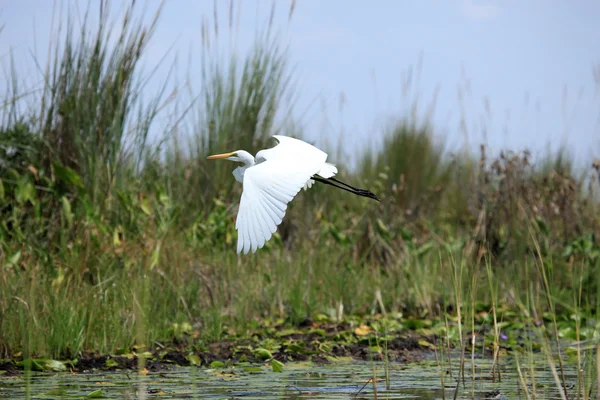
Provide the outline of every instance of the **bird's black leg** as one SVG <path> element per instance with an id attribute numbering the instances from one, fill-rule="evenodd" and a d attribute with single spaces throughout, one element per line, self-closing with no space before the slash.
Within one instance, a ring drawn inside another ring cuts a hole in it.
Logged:
<path id="1" fill-rule="evenodd" d="M 367 197 L 371 197 L 376 199 L 379 200 L 376 195 L 375 195 L 369 190 L 357 188 L 352 186 L 337 179 L 333 177 L 332 176 L 329 180 L 345 186 L 359 193 L 364 193 Z"/>
<path id="2" fill-rule="evenodd" d="M 311 178 L 315 181 L 330 185 L 335 187 L 352 193 L 357 195 L 366 197 L 374 199 L 380 201 L 378 197 L 369 190 L 356 188 L 342 182 L 334 178 L 325 179 L 316 175 Z M 343 184 L 345 186 L 339 186 Z"/>
<path id="3" fill-rule="evenodd" d="M 330 180 L 337 183 L 345 186 L 351 189 L 356 190 L 361 190 L 363 189 L 358 189 L 337 179 L 334 177 L 332 177 L 328 179 Z"/>

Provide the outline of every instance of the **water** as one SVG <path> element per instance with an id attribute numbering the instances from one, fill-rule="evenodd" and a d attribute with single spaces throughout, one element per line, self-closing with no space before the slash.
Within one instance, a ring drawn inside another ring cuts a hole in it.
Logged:
<path id="1" fill-rule="evenodd" d="M 374 376 L 372 367 L 376 367 L 377 385 L 377 399 L 443 399 L 440 365 L 432 360 L 424 362 L 405 364 L 389 363 L 390 389 L 385 389 L 384 363 L 350 361 L 319 366 L 309 362 L 285 364 L 284 371 L 280 373 L 273 372 L 268 365 L 253 366 L 250 370 L 246 367 L 211 369 L 188 367 L 173 367 L 166 371 L 152 372 L 142 375 L 132 371 L 125 371 L 80 374 L 64 373 L 34 373 L 28 378 L 23 375 L 15 377 L 0 377 L 0 399 L 18 399 L 27 397 L 41 399 L 93 398 L 124 399 L 369 399 L 375 398 L 373 383 L 366 383 Z M 501 364 L 502 383 L 493 382 L 490 375 L 491 364 L 489 360 L 475 360 L 476 369 L 475 380 L 471 380 L 471 366 L 467 361 L 464 386 L 460 384 L 457 398 L 493 398 L 500 399 L 527 398 L 518 383 L 518 375 L 513 363 L 508 362 Z M 536 397 L 545 399 L 560 398 L 550 370 L 541 364 L 535 368 Z M 459 363 L 454 359 L 451 374 L 447 363 L 443 368 L 446 399 L 453 399 Z M 573 387 L 576 381 L 575 370 L 571 369 L 566 372 L 569 385 Z M 529 374 L 528 367 L 522 373 Z"/>

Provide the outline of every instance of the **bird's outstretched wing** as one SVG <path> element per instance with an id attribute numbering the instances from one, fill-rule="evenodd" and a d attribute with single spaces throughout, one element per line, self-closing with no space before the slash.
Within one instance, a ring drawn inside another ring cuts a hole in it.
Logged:
<path id="1" fill-rule="evenodd" d="M 254 252 L 263 247 L 265 242 L 270 239 L 285 215 L 288 203 L 293 199 L 315 172 L 315 168 L 294 168 L 280 160 L 275 161 L 266 161 L 247 169 L 244 175 L 243 190 L 236 222 L 238 233 L 237 254 L 243 251 L 245 255 L 250 251 Z"/>
<path id="2" fill-rule="evenodd" d="M 312 146 L 291 138 L 274 136 L 280 143 L 277 147 L 260 152 L 264 155 L 265 161 L 249 168 L 244 172 L 243 190 L 236 222 L 238 233 L 237 253 L 255 251 L 263 247 L 265 242 L 270 239 L 285 215 L 287 205 L 307 183 L 313 175 L 319 172 L 324 165 L 327 154 Z"/>

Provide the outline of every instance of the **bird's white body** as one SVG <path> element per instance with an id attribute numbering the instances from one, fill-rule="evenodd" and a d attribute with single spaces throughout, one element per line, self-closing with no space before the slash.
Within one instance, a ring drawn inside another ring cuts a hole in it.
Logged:
<path id="1" fill-rule="evenodd" d="M 316 175 L 326 179 L 333 177 L 337 172 L 337 168 L 333 164 L 327 163 L 327 153 L 301 140 L 281 135 L 272 136 L 279 142 L 275 147 L 259 151 L 255 157 L 243 150 L 210 157 L 209 158 L 225 158 L 235 161 L 244 163 L 244 165 L 236 168 L 233 172 L 235 179 L 244 185 L 236 222 L 236 227 L 238 234 L 237 253 L 257 252 L 272 236 L 285 215 L 287 205 L 297 194 L 302 189 L 308 190 L 315 181 L 311 178 Z"/>

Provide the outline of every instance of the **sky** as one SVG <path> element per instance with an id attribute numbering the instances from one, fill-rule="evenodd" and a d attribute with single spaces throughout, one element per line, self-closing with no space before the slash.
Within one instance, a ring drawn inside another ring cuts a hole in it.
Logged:
<path id="1" fill-rule="evenodd" d="M 289 15 L 291 0 L 278 0 L 274 23 L 282 44 L 287 45 L 297 96 L 294 111 L 308 139 L 318 144 L 335 145 L 342 142 L 349 152 L 352 148 L 380 142 L 386 126 L 396 119 L 408 116 L 415 102 L 419 104 L 417 122 L 422 123 L 428 115 L 436 135 L 443 139 L 451 149 L 469 148 L 476 150 L 482 142 L 495 150 L 528 148 L 536 155 L 564 145 L 583 163 L 600 156 L 600 82 L 595 81 L 593 69 L 600 64 L 600 2 L 593 0 L 565 1 L 553 0 L 503 1 L 475 0 L 379 0 L 368 3 L 356 0 L 296 0 L 291 21 Z M 229 0 L 167 0 L 145 60 L 151 67 L 166 55 L 180 59 L 176 74 L 188 77 L 196 87 L 200 79 L 199 56 L 202 19 L 213 21 L 215 3 L 222 33 L 227 27 Z M 0 1 L 0 20 L 4 25 L 0 38 L 0 60 L 5 72 L 8 60 L 13 60 L 24 82 L 33 89 L 41 85 L 40 71 L 32 61 L 35 56 L 43 66 L 51 31 L 54 2 L 47 0 Z M 253 44 L 256 29 L 266 24 L 272 4 L 270 0 L 234 1 L 239 20 L 234 48 L 242 53 Z M 168 72 L 166 67 L 160 69 L 147 89 L 154 93 Z M 148 21 L 160 0 L 139 1 Z M 222 39 L 218 43 L 226 53 L 232 42 Z M 64 4 L 78 4 L 82 12 L 88 2 L 72 0 Z M 433 102 L 436 106 L 431 114 L 427 112 Z M 118 2 L 112 2 L 116 12 Z"/>

